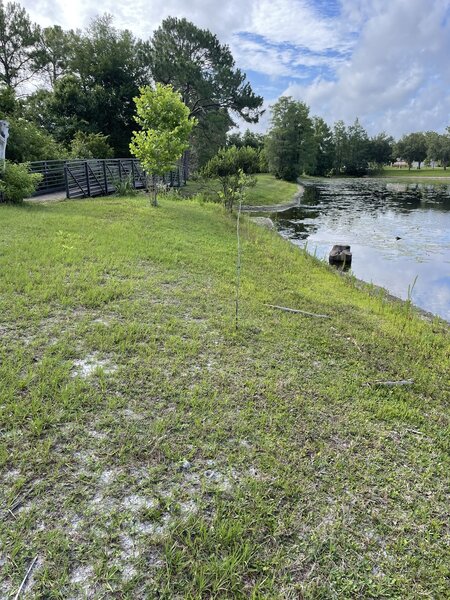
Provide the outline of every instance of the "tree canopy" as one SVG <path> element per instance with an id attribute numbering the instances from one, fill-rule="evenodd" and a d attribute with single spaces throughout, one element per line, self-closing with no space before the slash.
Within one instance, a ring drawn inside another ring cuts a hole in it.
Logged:
<path id="1" fill-rule="evenodd" d="M 309 114 L 309 109 L 305 103 L 294 100 L 290 97 L 281 97 L 272 107 L 272 114 L 271 127 L 266 138 L 266 154 L 270 172 L 279 178 L 294 181 L 312 164 L 314 153 L 313 127 Z"/>
<path id="2" fill-rule="evenodd" d="M 263 98 L 254 93 L 244 73 L 236 67 L 234 59 L 228 46 L 221 44 L 216 35 L 208 30 L 199 28 L 184 18 L 168 17 L 154 33 L 150 46 L 150 61 L 152 75 L 156 81 L 173 86 L 181 95 L 183 102 L 190 108 L 190 115 L 200 118 L 209 112 L 224 109 L 237 115 L 248 122 L 257 122 L 261 113 Z"/>
<path id="3" fill-rule="evenodd" d="M 5 5 L 3 0 L 0 0 L 0 79 L 7 87 L 15 89 L 29 79 L 41 68 L 35 65 L 36 45 L 39 39 L 39 28 L 32 23 L 26 11 L 19 3 L 9 2 Z"/>

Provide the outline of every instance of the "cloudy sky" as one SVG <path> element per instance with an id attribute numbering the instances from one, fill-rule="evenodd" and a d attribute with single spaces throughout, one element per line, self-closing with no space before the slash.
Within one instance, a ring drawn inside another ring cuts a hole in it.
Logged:
<path id="1" fill-rule="evenodd" d="M 320 115 L 331 124 L 338 118 L 350 123 L 358 116 L 370 134 L 384 131 L 397 137 L 406 132 L 421 130 L 443 131 L 450 121 L 450 0 L 135 0 L 116 4 L 102 0 L 21 0 L 35 21 L 45 26 L 57 23 L 66 28 L 85 27 L 96 14 L 108 12 L 114 16 L 116 26 L 131 29 L 138 37 L 147 38 L 166 16 L 186 17 L 199 26 L 208 28 L 230 45 L 238 66 L 245 71 L 255 90 L 263 96 L 268 106 L 281 95 L 289 95 L 306 102 L 311 108 L 312 114 Z M 257 128 L 263 131 L 267 125 L 267 114 Z"/>

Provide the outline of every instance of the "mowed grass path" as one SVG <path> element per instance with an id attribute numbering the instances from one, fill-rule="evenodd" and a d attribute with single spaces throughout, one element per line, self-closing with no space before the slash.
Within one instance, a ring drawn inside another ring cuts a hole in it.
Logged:
<path id="1" fill-rule="evenodd" d="M 441 321 L 425 322 L 406 305 L 390 303 L 376 290 L 340 276 L 272 233 L 242 219 L 243 255 L 240 327 L 234 330 L 235 221 L 218 206 L 163 199 L 159 208 L 153 210 L 145 199 L 110 198 L 18 207 L 0 206 L 0 426 L 0 598 L 16 593 L 29 566 L 37 559 L 23 592 L 27 598 L 286 598 L 450 598 L 450 491 L 449 330 Z M 319 319 L 273 310 L 265 302 L 331 315 L 329 319 Z M 384 386 L 377 381 L 415 379 L 412 386 Z"/>

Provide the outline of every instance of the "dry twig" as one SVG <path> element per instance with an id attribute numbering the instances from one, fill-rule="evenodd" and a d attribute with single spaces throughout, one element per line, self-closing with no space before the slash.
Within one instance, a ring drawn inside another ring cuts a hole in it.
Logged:
<path id="1" fill-rule="evenodd" d="M 14 600 L 18 600 L 27 580 L 33 569 L 38 558 L 38 556 L 36 555 L 29 567 L 15 596 L 14 595 Z"/>
<path id="2" fill-rule="evenodd" d="M 330 316 L 326 315 L 313 313 L 297 309 L 290 308 L 277 305 L 267 304 L 264 305 L 269 307 L 274 308 L 288 312 L 301 314 L 303 315 L 310 316 L 318 318 L 331 318 Z"/>
<path id="3" fill-rule="evenodd" d="M 398 386 L 413 385 L 415 380 L 411 379 L 406 379 L 408 380 L 390 381 L 379 381 L 369 382 L 365 385 L 375 385 L 394 386 Z"/>

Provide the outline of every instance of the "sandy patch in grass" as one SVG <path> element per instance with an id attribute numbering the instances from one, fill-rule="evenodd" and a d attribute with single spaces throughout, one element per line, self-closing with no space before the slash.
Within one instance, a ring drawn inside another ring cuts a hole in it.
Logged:
<path id="1" fill-rule="evenodd" d="M 100 368 L 105 374 L 111 374 L 117 370 L 117 366 L 107 359 L 100 359 L 97 353 L 88 354 L 84 359 L 75 360 L 73 364 L 72 377 L 76 377 L 87 378 L 93 374 Z"/>

